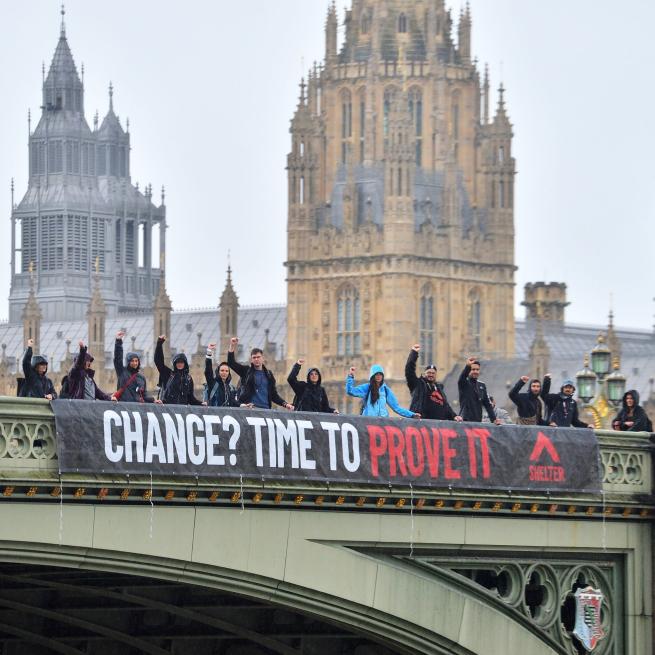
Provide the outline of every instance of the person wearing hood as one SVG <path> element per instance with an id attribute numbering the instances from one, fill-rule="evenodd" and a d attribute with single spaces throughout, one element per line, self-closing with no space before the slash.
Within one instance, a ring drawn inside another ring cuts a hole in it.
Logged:
<path id="1" fill-rule="evenodd" d="M 497 425 L 502 423 L 497 417 L 490 400 L 486 386 L 484 382 L 479 381 L 480 369 L 480 362 L 474 358 L 469 358 L 458 379 L 458 383 L 460 410 L 461 415 L 464 421 L 473 422 L 482 422 L 482 411 L 483 405 L 486 410 L 489 421 Z"/>
<path id="2" fill-rule="evenodd" d="M 443 385 L 437 382 L 437 367 L 433 364 L 429 364 L 425 369 L 424 373 L 420 378 L 416 374 L 416 366 L 420 351 L 420 344 L 415 344 L 410 351 L 405 368 L 405 376 L 408 388 L 412 396 L 410 411 L 419 414 L 425 419 L 438 420 L 462 421 L 461 417 L 456 414 L 449 404 L 446 395 Z"/>
<path id="3" fill-rule="evenodd" d="M 330 406 L 326 392 L 322 385 L 321 375 L 319 369 L 314 367 L 308 370 L 306 382 L 298 380 L 298 375 L 304 362 L 304 359 L 299 359 L 293 366 L 291 371 L 288 376 L 287 381 L 295 393 L 295 397 L 293 403 L 296 411 L 315 412 L 338 414 L 338 411 Z"/>
<path id="4" fill-rule="evenodd" d="M 653 432 L 652 423 L 645 411 L 639 404 L 640 397 L 637 390 L 629 390 L 623 395 L 622 404 L 622 408 L 615 417 L 612 423 L 613 429 L 621 431 L 648 432 Z"/>
<path id="5" fill-rule="evenodd" d="M 220 363 L 214 372 L 212 367 L 213 363 L 213 357 L 216 344 L 212 343 L 208 345 L 205 362 L 205 378 L 207 386 L 207 405 L 214 407 L 238 407 L 239 403 L 237 399 L 236 389 L 231 383 L 231 377 L 229 365 L 225 361 Z"/>
<path id="6" fill-rule="evenodd" d="M 373 365 L 370 370 L 369 377 L 369 382 L 356 386 L 354 381 L 355 367 L 350 367 L 346 382 L 346 395 L 363 399 L 360 415 L 367 416 L 389 417 L 387 405 L 396 413 L 405 418 L 421 418 L 421 414 L 401 407 L 392 391 L 384 382 L 384 371 L 381 365 Z"/>
<path id="7" fill-rule="evenodd" d="M 239 341 L 238 337 L 232 337 L 228 350 L 228 365 L 240 377 L 239 394 L 239 401 L 241 406 L 253 407 L 260 409 L 271 409 L 272 403 L 279 405 L 290 411 L 294 411 L 294 406 L 283 399 L 279 394 L 276 387 L 276 382 L 272 372 L 265 368 L 263 351 L 259 348 L 251 349 L 250 366 L 238 363 L 235 357 L 235 350 Z"/>
<path id="8" fill-rule="evenodd" d="M 68 398 L 82 400 L 100 400 L 107 401 L 111 400 L 110 396 L 99 389 L 94 378 L 95 372 L 91 366 L 94 360 L 93 356 L 89 352 L 81 339 L 79 342 L 79 353 L 72 368 L 70 370 L 68 376 Z"/>
<path id="9" fill-rule="evenodd" d="M 570 379 L 565 379 L 561 387 L 560 393 L 554 394 L 549 393 L 551 382 L 551 378 L 550 374 L 546 374 L 542 385 L 541 396 L 546 406 L 547 417 L 546 421 L 550 427 L 567 427 L 586 428 L 593 427 L 579 419 L 577 403 L 573 396 L 575 389 L 574 382 Z"/>
<path id="10" fill-rule="evenodd" d="M 123 339 L 126 333 L 120 330 L 116 336 L 114 351 L 114 366 L 117 376 L 117 390 L 112 394 L 111 399 L 115 401 L 147 403 L 160 402 L 155 400 L 152 396 L 147 396 L 146 379 L 144 375 L 140 370 L 140 358 L 136 352 L 128 352 L 125 358 L 125 364 L 123 361 Z"/>
<path id="11" fill-rule="evenodd" d="M 545 420 L 545 405 L 540 395 L 542 386 L 538 379 L 531 379 L 527 376 L 522 376 L 517 382 L 508 394 L 510 399 L 517 407 L 519 425 L 535 425 L 544 426 L 549 424 Z M 528 392 L 519 393 L 523 386 L 529 382 L 529 388 Z"/>
<path id="12" fill-rule="evenodd" d="M 202 402 L 195 397 L 193 379 L 189 372 L 189 365 L 185 353 L 178 353 L 172 357 L 172 369 L 165 365 L 163 345 L 166 339 L 166 335 L 159 335 L 154 354 L 154 362 L 159 374 L 159 386 L 161 390 L 161 400 L 163 404 L 191 405 L 202 405 Z"/>
<path id="13" fill-rule="evenodd" d="M 33 347 L 34 343 L 33 339 L 28 339 L 27 346 L 22 359 L 22 366 L 24 374 L 24 380 L 19 394 L 21 397 L 34 398 L 43 398 L 49 400 L 57 399 L 57 395 L 52 381 L 47 377 L 48 363 L 47 358 L 41 355 L 33 355 Z"/>

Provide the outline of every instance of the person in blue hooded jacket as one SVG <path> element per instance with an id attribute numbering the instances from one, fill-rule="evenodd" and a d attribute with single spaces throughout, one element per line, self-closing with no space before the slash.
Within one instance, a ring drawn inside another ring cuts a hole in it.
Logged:
<path id="1" fill-rule="evenodd" d="M 370 370 L 369 382 L 356 386 L 354 381 L 355 367 L 350 368 L 346 381 L 346 393 L 351 396 L 364 399 L 361 414 L 365 416 L 389 417 L 388 405 L 395 412 L 404 418 L 421 418 L 421 415 L 401 407 L 392 391 L 384 382 L 384 371 L 381 365 L 373 365 Z"/>

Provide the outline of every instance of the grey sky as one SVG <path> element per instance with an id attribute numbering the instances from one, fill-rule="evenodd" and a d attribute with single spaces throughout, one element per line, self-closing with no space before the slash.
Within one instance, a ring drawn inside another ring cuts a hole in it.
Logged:
<path id="1" fill-rule="evenodd" d="M 227 250 L 231 249 L 235 283 L 242 305 L 285 302 L 286 208 L 285 158 L 289 148 L 288 125 L 296 104 L 302 67 L 322 58 L 326 0 L 189 1 L 182 3 L 169 0 L 67 0 L 67 36 L 78 67 L 85 63 L 86 108 L 89 124 L 97 107 L 102 118 L 107 109 L 107 85 L 113 80 L 115 109 L 123 122 L 129 115 L 132 130 L 132 180 L 167 188 L 168 224 L 167 288 L 176 308 L 216 305 L 224 284 Z M 517 315 L 522 317 L 522 287 L 528 281 L 545 280 L 566 281 L 569 291 L 568 321 L 604 324 L 612 292 L 617 325 L 648 328 L 653 324 L 655 216 L 654 172 L 655 133 L 652 128 L 655 3 L 647 0 L 618 3 L 614 0 L 472 0 L 474 54 L 490 64 L 494 88 L 503 76 L 509 113 L 515 128 L 515 155 L 517 159 L 516 211 Z M 10 216 L 9 179 L 15 179 L 17 203 L 27 185 L 27 109 L 31 107 L 34 127 L 40 113 L 41 61 L 48 66 L 59 36 L 59 4 L 54 0 L 4 1 L 0 43 L 2 103 L 0 127 L 0 179 L 6 219 L 0 223 L 0 251 L 9 255 Z M 0 271 L 0 295 L 6 299 L 9 289 L 9 264 Z M 0 316 L 7 316 L 7 304 L 2 301 Z"/>

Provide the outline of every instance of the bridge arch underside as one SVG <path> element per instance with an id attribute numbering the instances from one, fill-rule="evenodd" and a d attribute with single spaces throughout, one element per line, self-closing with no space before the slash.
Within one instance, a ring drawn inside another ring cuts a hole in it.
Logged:
<path id="1" fill-rule="evenodd" d="M 613 522 L 591 526 L 572 521 L 417 516 L 400 518 L 390 515 L 282 510 L 245 510 L 221 508 L 80 505 L 34 504 L 0 502 L 0 644 L 7 644 L 1 655 L 59 652 L 95 654 L 168 653 L 202 655 L 301 655 L 385 655 L 389 654 L 480 655 L 578 655 L 574 642 L 560 639 L 560 606 L 572 583 L 582 580 L 603 587 L 608 597 L 604 624 L 610 636 L 596 652 L 605 655 L 633 652 L 651 655 L 650 525 Z M 509 572 L 506 581 L 489 584 L 495 573 Z M 531 598 L 526 597 L 524 583 L 537 586 Z"/>

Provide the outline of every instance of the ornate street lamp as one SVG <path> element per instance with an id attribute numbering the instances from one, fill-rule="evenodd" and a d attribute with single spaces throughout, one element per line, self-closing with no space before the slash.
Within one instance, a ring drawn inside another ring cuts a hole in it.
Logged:
<path id="1" fill-rule="evenodd" d="M 626 386 L 626 378 L 619 370 L 619 363 L 618 358 L 614 358 L 613 371 L 606 379 L 607 387 L 607 399 L 613 406 L 617 407 L 622 401 Z"/>
<path id="2" fill-rule="evenodd" d="M 591 368 L 601 382 L 610 371 L 611 357 L 611 351 L 605 343 L 605 339 L 601 333 L 598 337 L 596 346 L 591 350 Z"/>
<path id="3" fill-rule="evenodd" d="M 576 374 L 577 389 L 579 398 L 586 404 L 594 397 L 597 377 L 593 371 L 589 369 L 589 361 L 587 356 L 585 354 L 584 365 L 583 369 Z"/>

